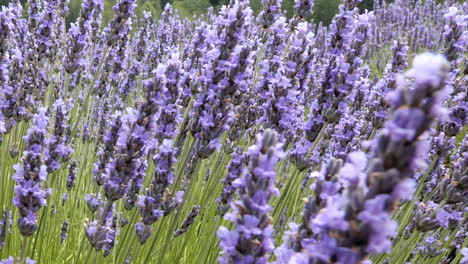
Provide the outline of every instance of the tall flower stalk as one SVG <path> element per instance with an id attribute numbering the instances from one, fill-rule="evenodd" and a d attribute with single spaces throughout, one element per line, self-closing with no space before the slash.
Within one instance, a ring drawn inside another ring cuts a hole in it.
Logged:
<path id="1" fill-rule="evenodd" d="M 273 231 L 272 220 L 268 213 L 272 210 L 269 201 L 272 197 L 279 194 L 278 190 L 275 186 L 275 166 L 278 161 L 283 155 L 277 134 L 271 130 L 266 130 L 264 133 L 257 136 L 257 144 L 250 147 L 247 154 L 250 160 L 248 168 L 243 174 L 234 184 L 238 186 L 239 190 L 239 200 L 233 201 L 231 207 L 233 211 L 226 214 L 225 218 L 235 224 L 235 230 L 230 230 L 223 226 L 219 228 L 217 233 L 220 240 L 220 245 L 222 249 L 222 255 L 219 259 L 219 263 L 266 263 L 270 254 L 274 248 L 272 236 Z"/>
<path id="2" fill-rule="evenodd" d="M 33 124 L 28 130 L 27 134 L 24 138 L 26 145 L 26 150 L 23 155 L 22 162 L 14 166 L 16 172 L 13 177 L 16 182 L 15 195 L 13 202 L 19 211 L 18 226 L 21 235 L 25 237 L 31 236 L 38 228 L 38 215 L 39 211 L 46 203 L 47 191 L 43 189 L 43 183 L 46 179 L 47 173 L 47 167 L 44 163 L 43 158 L 43 154 L 46 148 L 45 144 L 49 119 L 46 114 L 46 108 L 40 108 L 37 114 L 33 118 Z"/>

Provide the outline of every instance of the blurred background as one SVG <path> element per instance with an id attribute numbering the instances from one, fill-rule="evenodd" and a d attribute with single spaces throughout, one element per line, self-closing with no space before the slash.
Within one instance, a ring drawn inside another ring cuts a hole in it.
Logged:
<path id="1" fill-rule="evenodd" d="M 155 17 L 158 17 L 162 11 L 162 8 L 168 3 L 172 4 L 174 8 L 178 10 L 181 17 L 191 17 L 194 15 L 199 15 L 205 13 L 208 8 L 212 6 L 218 8 L 222 5 L 230 1 L 228 0 L 137 0 L 137 6 L 136 13 L 140 16 L 142 11 L 151 11 Z M 316 0 L 314 16 L 310 19 L 317 21 L 322 21 L 327 24 L 329 23 L 336 12 L 337 12 L 338 6 L 341 0 Z M 69 23 L 75 21 L 79 14 L 81 4 L 83 0 L 70 0 L 70 12 L 67 21 Z M 112 6 L 115 4 L 116 0 L 104 0 L 105 9 L 103 15 L 104 23 L 109 21 L 112 17 Z M 288 16 L 292 15 L 292 8 L 294 4 L 294 0 L 283 0 L 283 9 L 287 12 Z M 261 0 L 250 0 L 252 8 L 256 14 L 262 9 Z M 371 9 L 373 0 L 364 0 L 362 4 L 362 8 Z M 0 5 L 6 5 L 12 0 L 0 0 Z M 28 0 L 19 0 L 25 4 Z"/>
<path id="2" fill-rule="evenodd" d="M 195 15 L 200 15 L 206 12 L 209 7 L 219 8 L 220 6 L 229 2 L 229 0 L 137 0 L 137 6 L 136 13 L 139 17 L 143 11 L 151 11 L 154 16 L 157 17 L 161 14 L 163 7 L 168 3 L 172 4 L 175 9 L 177 9 L 181 17 L 191 17 Z M 314 20 L 316 23 L 321 21 L 325 24 L 328 25 L 337 11 L 339 5 L 342 0 L 316 0 L 314 8 L 313 16 L 309 18 Z M 79 14 L 82 0 L 70 0 L 70 10 L 68 18 L 67 16 L 68 23 L 75 21 Z M 103 24 L 105 25 L 112 17 L 112 6 L 115 4 L 116 0 L 104 0 L 105 9 L 103 15 Z M 294 4 L 294 0 L 283 0 L 283 9 L 287 14 L 287 16 L 291 16 L 293 13 L 292 9 Z M 262 9 L 261 0 L 250 0 L 253 11 L 257 14 Z M 363 0 L 360 6 L 360 10 L 372 10 L 373 2 L 375 0 Z M 0 0 L 0 5 L 6 5 L 12 0 Z M 19 0 L 25 4 L 28 0 Z M 444 0 L 438 0 L 439 3 Z M 387 0 L 387 2 L 391 2 L 391 0 Z M 457 1 L 461 2 L 464 0 L 459 0 Z"/>

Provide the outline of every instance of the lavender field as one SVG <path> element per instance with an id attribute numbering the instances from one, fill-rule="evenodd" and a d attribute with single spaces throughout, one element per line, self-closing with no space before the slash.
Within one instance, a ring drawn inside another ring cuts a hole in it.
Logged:
<path id="1" fill-rule="evenodd" d="M 407 264 L 468 264 L 468 2 L 425 0 L 374 1 L 373 12 L 357 8 L 362 0 L 343 0 L 330 26 L 311 20 L 315 0 L 296 0 L 292 18 L 281 10 L 281 0 L 262 0 L 263 10 L 255 15 L 247 0 L 231 0 L 228 5 L 207 10 L 206 15 L 184 18 L 169 3 L 161 14 L 134 14 L 138 0 L 117 0 L 110 23 L 102 23 L 103 0 L 84 0 L 77 20 L 68 25 L 69 3 L 65 0 L 13 0 L 0 10 L 0 264 L 124 263 L 321 264 Z"/>

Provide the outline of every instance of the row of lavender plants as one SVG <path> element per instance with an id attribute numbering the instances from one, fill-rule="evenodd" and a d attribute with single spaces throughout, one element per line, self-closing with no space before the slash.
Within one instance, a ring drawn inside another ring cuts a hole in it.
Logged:
<path id="1" fill-rule="evenodd" d="M 117 0 L 109 25 L 102 24 L 103 0 L 83 0 L 78 20 L 67 26 L 68 0 L 28 0 L 25 5 L 15 0 L 0 10 L 0 255 L 1 263 L 283 263 L 339 264 L 376 263 L 468 263 L 468 4 L 430 0 L 396 0 L 389 4 L 376 0 L 372 12 L 357 9 L 360 0 L 343 0 L 330 26 L 309 22 L 315 0 L 295 0 L 294 16 L 287 18 L 281 8 L 281 0 L 262 0 L 263 10 L 254 16 L 247 0 L 233 0 L 219 10 L 209 10 L 205 16 L 184 19 L 168 4 L 158 20 L 148 11 L 138 18 L 135 14 L 136 0 Z"/>

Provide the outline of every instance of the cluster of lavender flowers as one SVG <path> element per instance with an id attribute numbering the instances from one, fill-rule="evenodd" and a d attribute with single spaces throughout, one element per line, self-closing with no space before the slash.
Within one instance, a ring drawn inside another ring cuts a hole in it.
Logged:
<path id="1" fill-rule="evenodd" d="M 22 162 L 14 166 L 16 172 L 14 178 L 16 182 L 14 204 L 19 210 L 20 216 L 18 219 L 18 227 L 22 235 L 26 237 L 31 235 L 38 229 L 38 214 L 40 209 L 47 203 L 46 199 L 48 195 L 47 191 L 43 189 L 43 183 L 46 179 L 47 175 L 47 166 L 44 164 L 43 157 L 46 147 L 45 145 L 47 133 L 47 128 L 49 121 L 45 108 L 40 108 L 38 113 L 33 117 L 33 125 L 28 130 L 27 134 L 24 139 L 27 144 L 26 150 L 23 154 Z"/>
<path id="2" fill-rule="evenodd" d="M 220 249 L 220 253 L 204 252 L 195 258 L 201 263 L 263 263 L 420 263 L 427 261 L 446 263 L 467 262 L 468 128 L 468 4 L 453 1 L 417 0 L 374 1 L 373 11 L 359 10 L 362 0 L 342 0 L 330 25 L 311 22 L 315 0 L 295 0 L 291 18 L 282 9 L 283 0 L 262 0 L 262 10 L 255 16 L 248 0 L 231 0 L 228 4 L 193 19 L 183 19 L 170 4 L 164 6 L 158 20 L 149 11 L 137 16 L 137 0 L 116 0 L 109 23 L 103 25 L 104 0 L 84 0 L 77 20 L 67 25 L 69 3 L 65 0 L 28 0 L 27 9 L 17 0 L 0 9 L 0 172 L 10 174 L 1 176 L 0 251 L 21 245 L 20 250 L 3 256 L 18 255 L 0 263 L 31 262 L 27 255 L 45 261 L 41 238 L 53 237 L 62 250 L 72 247 L 71 242 L 80 231 L 93 250 L 106 257 L 112 254 L 115 261 L 142 262 L 138 252 L 154 252 L 165 262 L 170 254 L 189 262 L 194 250 Z M 23 243 L 9 234 L 18 229 Z M 53 231 L 41 229 L 58 222 Z M 75 228 L 84 217 L 84 230 Z M 196 233 L 202 243 L 192 242 Z M 144 261 L 154 260 L 152 253 Z"/>
<path id="3" fill-rule="evenodd" d="M 240 199 L 232 202 L 232 212 L 226 214 L 225 218 L 236 225 L 236 229 L 231 231 L 222 225 L 218 231 L 223 256 L 219 260 L 220 263 L 267 263 L 268 255 L 274 248 L 272 236 L 273 230 L 271 223 L 271 217 L 267 214 L 272 210 L 269 201 L 273 195 L 278 195 L 279 191 L 275 186 L 275 166 L 278 161 L 283 155 L 276 133 L 270 130 L 266 130 L 263 134 L 257 136 L 257 144 L 249 148 L 247 155 L 249 156 L 249 162 L 248 169 L 233 183 L 238 189 Z"/>

